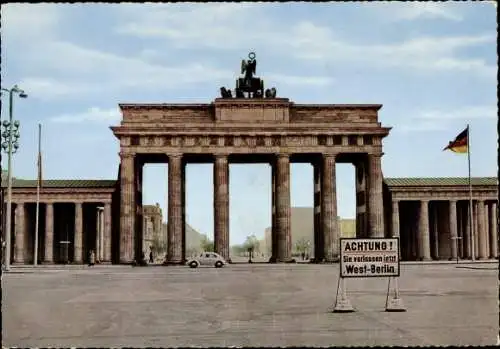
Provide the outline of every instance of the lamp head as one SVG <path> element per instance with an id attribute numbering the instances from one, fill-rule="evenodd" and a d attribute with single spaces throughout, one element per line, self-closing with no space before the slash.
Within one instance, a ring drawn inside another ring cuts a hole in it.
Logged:
<path id="1" fill-rule="evenodd" d="M 17 120 L 15 121 L 14 122 L 14 127 L 18 128 L 20 126 L 20 122 Z"/>
<path id="2" fill-rule="evenodd" d="M 28 96 L 26 93 L 22 92 L 19 94 L 20 99 L 21 98 L 27 98 Z"/>

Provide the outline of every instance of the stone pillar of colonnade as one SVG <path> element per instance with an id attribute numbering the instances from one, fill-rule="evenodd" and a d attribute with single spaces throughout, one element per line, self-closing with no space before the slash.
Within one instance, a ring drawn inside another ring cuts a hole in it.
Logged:
<path id="1" fill-rule="evenodd" d="M 418 245 L 419 258 L 424 261 L 427 261 L 431 259 L 430 247 L 429 224 L 429 201 L 425 200 L 421 200 L 420 203 L 418 231 L 418 235 L 419 247 Z"/>
<path id="2" fill-rule="evenodd" d="M 457 238 L 458 237 L 457 228 L 457 201 L 455 200 L 450 200 L 449 203 L 449 225 L 451 242 L 451 256 L 452 260 L 457 258 L 458 248 L 457 249 L 458 245 L 459 242 Z"/>
<path id="3" fill-rule="evenodd" d="M 182 210 L 181 216 L 182 216 L 181 220 L 182 232 L 181 230 L 182 242 L 181 240 L 182 260 L 184 264 L 187 261 L 186 256 L 186 198 L 186 169 L 187 163 L 184 159 L 181 163 L 181 206 Z M 161 226 L 161 219 L 157 225 L 159 230 Z"/>
<path id="4" fill-rule="evenodd" d="M 53 203 L 47 203 L 46 206 L 45 216 L 46 214 L 45 223 L 45 246 L 44 259 L 44 263 L 49 264 L 54 262 L 53 258 L 54 246 L 54 212 Z"/>
<path id="5" fill-rule="evenodd" d="M 82 263 L 87 256 L 83 256 L 83 211 L 81 202 L 77 202 L 73 205 L 75 205 L 74 238 L 74 244 L 73 246 L 74 250 L 74 254 L 73 261 L 76 263 Z"/>
<path id="6" fill-rule="evenodd" d="M 182 154 L 168 154 L 168 219 L 167 223 L 168 227 L 167 258 L 167 264 L 183 264 L 182 242 L 183 240 L 182 233 L 183 232 L 182 225 L 182 200 Z"/>
<path id="7" fill-rule="evenodd" d="M 276 190 L 276 224 L 277 228 L 276 241 L 276 262 L 289 262 L 291 259 L 291 216 L 290 179 L 290 160 L 288 154 L 278 154 L 276 162 L 276 176 L 275 180 Z"/>
<path id="8" fill-rule="evenodd" d="M 490 243 L 489 245 L 490 249 L 489 254 L 490 252 L 490 258 L 498 258 L 498 242 L 497 219 L 498 219 L 497 212 L 497 205 L 496 201 L 490 203 L 489 208 L 489 229 L 490 233 L 489 235 L 490 239 Z"/>
<path id="9" fill-rule="evenodd" d="M 477 201 L 473 201 L 473 228 L 474 248 L 474 253 L 475 259 L 478 259 L 479 253 L 479 237 L 478 216 L 478 203 Z"/>
<path id="10" fill-rule="evenodd" d="M 18 263 L 21 264 L 25 262 L 25 237 L 26 233 L 25 210 L 25 203 L 17 203 L 15 211 L 15 237 L 14 242 L 15 246 L 14 251 L 14 263 Z"/>
<path id="11" fill-rule="evenodd" d="M 399 257 L 401 260 L 401 246 L 400 233 L 399 204 L 399 200 L 392 200 L 392 237 L 400 239 L 399 240 Z"/>
<path id="12" fill-rule="evenodd" d="M 143 246 L 143 207 L 142 200 L 143 196 L 142 192 L 143 170 L 144 163 L 140 156 L 136 155 L 134 164 L 135 180 L 135 228 L 133 232 L 134 260 L 142 262 L 146 257 L 146 253 Z"/>
<path id="13" fill-rule="evenodd" d="M 477 203 L 478 237 L 478 259 L 485 259 L 488 257 L 487 244 L 488 234 L 487 236 L 485 209 L 485 203 L 482 199 Z"/>
<path id="14" fill-rule="evenodd" d="M 111 203 L 108 202 L 104 204 L 103 215 L 103 241 L 104 239 L 103 246 L 104 249 L 103 254 L 103 262 L 107 263 L 111 263 L 112 248 L 111 219 L 112 221 L 111 212 Z"/>
<path id="15" fill-rule="evenodd" d="M 317 161 L 313 163 L 314 181 L 314 258 L 315 262 L 323 260 L 324 256 L 324 239 L 322 231 L 321 208 L 321 178 L 322 166 L 321 162 Z"/>
<path id="16" fill-rule="evenodd" d="M 101 259 L 101 253 L 100 255 L 101 249 L 101 241 L 100 237 L 101 233 L 101 212 L 100 207 L 97 207 L 96 214 L 96 237 L 95 235 L 96 242 L 95 247 L 96 245 L 95 254 L 95 259 L 97 263 L 99 263 Z"/>
<path id="17" fill-rule="evenodd" d="M 383 179 L 381 165 L 381 158 L 383 154 L 368 154 L 368 165 L 369 171 L 368 176 L 368 192 L 369 206 L 368 210 L 369 212 L 369 237 L 383 238 L 385 236 L 384 227 L 383 193 Z"/>
<path id="18" fill-rule="evenodd" d="M 322 227 L 324 246 L 324 260 L 327 262 L 332 262 L 337 260 L 339 256 L 339 226 L 337 216 L 336 180 L 336 154 L 324 154 L 323 156 L 321 186 L 321 218 L 323 222 Z"/>
<path id="19" fill-rule="evenodd" d="M 367 194 L 367 170 L 366 172 L 367 162 L 365 158 L 363 161 L 358 161 L 354 164 L 355 166 L 356 197 L 356 238 L 365 238 L 369 236 L 367 229 L 368 229 L 367 218 L 368 205 Z"/>
<path id="20" fill-rule="evenodd" d="M 439 222 L 439 203 L 434 201 L 434 205 L 429 206 L 433 208 L 430 219 L 431 217 L 433 235 L 432 248 L 431 258 L 438 260 L 440 259 L 439 246 L 440 231 Z"/>
<path id="21" fill-rule="evenodd" d="M 467 200 L 467 205 L 464 206 L 464 237 L 465 241 L 464 246 L 464 258 L 468 259 L 472 257 L 472 236 L 471 232 L 470 215 L 470 208 L 469 203 Z"/>
<path id="22" fill-rule="evenodd" d="M 216 155 L 215 158 L 213 179 L 214 183 L 214 246 L 215 252 L 219 253 L 222 257 L 228 261 L 230 256 L 229 237 L 229 165 L 227 155 Z"/>
<path id="23" fill-rule="evenodd" d="M 121 153 L 120 186 L 120 230 L 119 259 L 120 263 L 129 264 L 133 262 L 134 258 L 134 235 L 136 216 L 136 208 L 135 197 L 136 193 L 135 186 L 135 158 L 134 154 Z"/>
<path id="24" fill-rule="evenodd" d="M 271 263 L 277 263 L 278 239 L 278 234 L 276 216 L 277 216 L 276 197 L 277 197 L 276 192 L 276 188 L 277 162 L 275 158 L 271 163 L 271 182 L 272 180 L 271 187 L 272 194 L 271 203 L 271 214 L 272 218 L 271 227 L 271 255 L 269 261 Z"/>

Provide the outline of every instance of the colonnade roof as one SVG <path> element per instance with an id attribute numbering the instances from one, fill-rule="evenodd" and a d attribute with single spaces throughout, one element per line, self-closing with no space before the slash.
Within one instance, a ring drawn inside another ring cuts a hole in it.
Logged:
<path id="1" fill-rule="evenodd" d="M 42 188 L 112 188 L 116 186 L 118 180 L 86 179 L 54 179 L 52 180 L 42 180 Z M 12 184 L 14 188 L 37 188 L 37 180 L 30 180 L 13 178 Z M 5 188 L 7 187 L 7 180 L 3 178 L 2 183 L 2 187 Z"/>
<path id="2" fill-rule="evenodd" d="M 469 177 L 426 177 L 422 178 L 410 177 L 403 177 L 401 178 L 384 178 L 384 183 L 389 187 L 428 187 L 437 186 L 441 187 L 446 186 L 469 186 Z M 498 186 L 498 177 L 471 177 L 471 184 L 474 186 Z"/>

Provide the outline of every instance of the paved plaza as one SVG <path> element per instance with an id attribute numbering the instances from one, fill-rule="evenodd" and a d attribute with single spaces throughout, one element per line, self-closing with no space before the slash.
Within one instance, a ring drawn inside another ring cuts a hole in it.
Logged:
<path id="1" fill-rule="evenodd" d="M 99 266 L 93 267 L 55 267 L 42 269 L 16 268 L 10 273 L 2 276 L 2 299 L 3 345 L 25 347 L 87 347 L 154 346 L 158 347 L 191 346 L 260 346 L 413 345 L 479 345 L 496 344 L 498 329 L 498 273 L 496 263 L 474 264 L 402 265 L 402 275 L 399 281 L 402 298 L 408 310 L 405 314 L 384 312 L 387 279 L 356 279 L 348 281 L 348 295 L 357 312 L 345 314 L 332 313 L 337 283 L 338 265 L 296 265 L 236 264 L 220 269 L 212 268 Z"/>

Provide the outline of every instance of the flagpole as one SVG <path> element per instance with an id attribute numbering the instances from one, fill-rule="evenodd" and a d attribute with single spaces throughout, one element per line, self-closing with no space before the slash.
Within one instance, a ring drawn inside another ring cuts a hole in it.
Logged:
<path id="1" fill-rule="evenodd" d="M 473 205 L 472 194 L 471 171 L 470 148 L 470 128 L 468 123 L 467 125 L 467 141 L 468 163 L 468 172 L 469 194 L 469 224 L 471 235 L 471 260 L 474 261 L 475 259 L 475 233 L 473 229 L 474 226 L 473 221 Z"/>
<path id="2" fill-rule="evenodd" d="M 34 264 L 36 267 L 38 260 L 38 246 L 39 226 L 39 217 L 40 195 L 40 180 L 41 180 L 40 176 L 41 170 L 40 172 L 41 162 L 41 125 L 39 122 L 38 133 L 38 149 L 37 172 L 37 190 L 36 207 L 35 230 L 34 256 Z"/>

